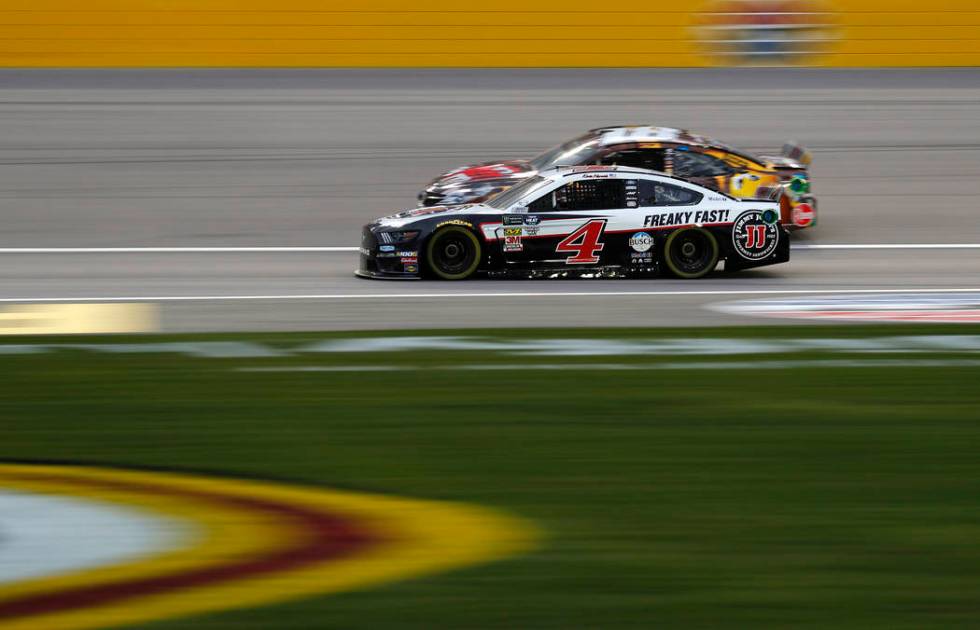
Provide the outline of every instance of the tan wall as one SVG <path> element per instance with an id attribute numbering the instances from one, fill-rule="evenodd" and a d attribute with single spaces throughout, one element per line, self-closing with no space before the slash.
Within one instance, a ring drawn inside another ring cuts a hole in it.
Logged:
<path id="1" fill-rule="evenodd" d="M 573 67 L 598 66 L 683 67 L 719 65 L 934 66 L 980 65 L 980 0 L 937 0 L 929 3 L 907 0 L 702 0 L 690 4 L 627 0 L 609 4 L 607 9 L 593 0 L 497 0 L 471 4 L 445 0 L 362 0 L 351 4 L 317 0 L 1 0 L 0 5 L 0 66 L 288 66 Z M 798 13 L 794 27 L 771 34 L 793 52 L 789 55 L 768 55 L 764 46 L 746 47 L 738 42 L 749 33 L 772 33 L 759 27 L 760 17 L 731 15 L 757 10 Z M 744 17 L 757 28 L 749 30 L 734 23 Z"/>

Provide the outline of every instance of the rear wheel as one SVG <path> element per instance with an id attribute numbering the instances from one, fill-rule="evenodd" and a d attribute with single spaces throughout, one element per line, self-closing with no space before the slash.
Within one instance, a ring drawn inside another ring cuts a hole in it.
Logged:
<path id="1" fill-rule="evenodd" d="M 671 273 L 678 278 L 687 279 L 696 279 L 705 276 L 715 268 L 719 259 L 719 247 L 714 235 L 702 228 L 690 228 L 676 231 L 669 235 L 666 241 L 664 251 L 664 262 Z"/>
<path id="2" fill-rule="evenodd" d="M 447 280 L 461 280 L 472 276 L 478 268 L 482 255 L 482 250 L 479 240 L 471 231 L 459 226 L 450 226 L 437 231 L 430 239 L 426 247 L 426 263 L 428 268 L 436 277 Z"/>

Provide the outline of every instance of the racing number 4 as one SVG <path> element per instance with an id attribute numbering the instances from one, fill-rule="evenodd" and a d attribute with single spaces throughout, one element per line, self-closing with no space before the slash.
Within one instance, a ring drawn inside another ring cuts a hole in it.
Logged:
<path id="1" fill-rule="evenodd" d="M 556 249 L 557 253 L 564 253 L 575 254 L 566 259 L 566 264 L 594 264 L 599 262 L 598 252 L 603 250 L 604 244 L 599 242 L 607 221 L 603 219 L 595 219 L 587 222 L 559 243 Z"/>

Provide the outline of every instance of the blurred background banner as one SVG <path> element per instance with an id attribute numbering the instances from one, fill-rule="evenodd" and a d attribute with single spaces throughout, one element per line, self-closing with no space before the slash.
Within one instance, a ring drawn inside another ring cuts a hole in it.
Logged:
<path id="1" fill-rule="evenodd" d="M 394 0 L 364 0 L 353 5 L 319 0 L 89 0 L 5 0 L 0 6 L 0 66 L 7 67 L 585 67 L 692 67 L 748 65 L 855 67 L 980 65 L 980 4 L 975 0 L 704 0 L 688 3 L 657 3 L 625 0 L 607 8 L 585 0 L 498 1 L 476 5 L 439 0 L 419 0 L 411 4 Z"/>

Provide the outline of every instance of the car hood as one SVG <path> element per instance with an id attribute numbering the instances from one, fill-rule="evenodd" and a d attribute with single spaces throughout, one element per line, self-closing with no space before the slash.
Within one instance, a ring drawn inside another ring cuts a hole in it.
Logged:
<path id="1" fill-rule="evenodd" d="M 432 185 L 438 185 L 442 187 L 446 187 L 474 182 L 480 182 L 492 180 L 503 180 L 512 179 L 517 180 L 527 176 L 534 169 L 528 160 L 509 160 L 508 161 L 488 162 L 464 166 L 448 172 L 433 180 Z"/>
<path id="2" fill-rule="evenodd" d="M 463 205 L 420 207 L 404 210 L 392 215 L 380 218 L 373 223 L 372 227 L 391 228 L 398 228 L 429 219 L 451 218 L 456 216 L 480 214 L 493 215 L 500 215 L 499 210 L 480 204 L 461 204 Z"/>
<path id="3" fill-rule="evenodd" d="M 489 162 L 461 167 L 444 174 L 431 181 L 418 196 L 419 203 L 426 206 L 449 205 L 468 203 L 479 203 L 518 183 L 523 179 L 536 173 L 530 162 L 523 160 Z"/>

